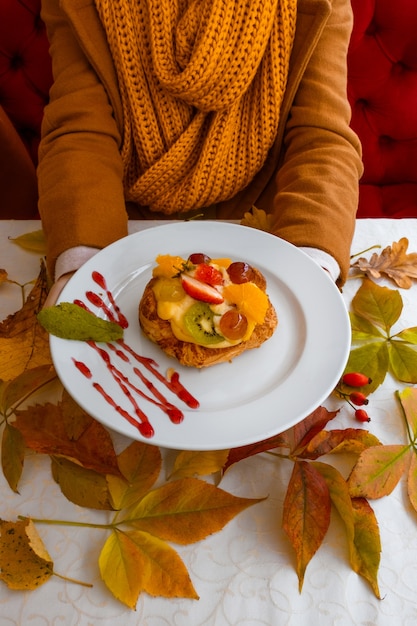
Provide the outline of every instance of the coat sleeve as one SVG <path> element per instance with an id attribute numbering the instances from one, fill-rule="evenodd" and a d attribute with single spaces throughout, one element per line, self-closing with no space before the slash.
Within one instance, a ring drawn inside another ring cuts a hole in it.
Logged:
<path id="1" fill-rule="evenodd" d="M 39 209 L 47 242 L 47 262 L 49 273 L 53 276 L 56 259 L 61 252 L 79 245 L 101 248 L 127 234 L 127 222 L 122 181 L 123 175 L 120 154 L 121 137 L 116 119 L 117 112 L 103 84 L 103 77 L 99 78 L 74 33 L 59 0 L 43 0 L 42 16 L 47 28 L 53 68 L 54 82 L 50 92 L 50 100 L 45 109 L 39 153 L 38 179 L 39 191 Z M 91 21 L 91 37 L 97 46 L 103 41 L 103 54 L 105 50 L 104 32 L 94 33 L 100 26 L 92 3 L 79 17 L 87 30 Z"/>
<path id="2" fill-rule="evenodd" d="M 351 112 L 347 96 L 347 54 L 352 25 L 352 12 L 349 0 L 332 0 L 330 13 L 323 28 L 315 33 L 315 41 L 311 42 L 312 52 L 305 65 L 299 64 L 300 79 L 285 126 L 282 148 L 282 159 L 262 201 L 272 203 L 274 218 L 274 233 L 298 246 L 308 246 L 324 250 L 336 259 L 341 270 L 340 285 L 345 281 L 349 266 L 350 248 L 353 236 L 358 200 L 359 179 L 362 173 L 361 149 L 358 138 L 349 126 Z M 304 10 L 311 9 L 311 15 L 298 20 L 306 32 L 298 32 L 297 41 L 307 42 L 314 17 L 314 2 L 303 2 Z M 295 55 L 293 62 L 297 64 L 306 52 L 300 49 L 294 51 Z"/>

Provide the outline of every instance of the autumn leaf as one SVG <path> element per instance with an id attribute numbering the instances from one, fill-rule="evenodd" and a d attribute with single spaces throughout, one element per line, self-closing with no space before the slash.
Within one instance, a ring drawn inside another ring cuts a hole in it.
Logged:
<path id="1" fill-rule="evenodd" d="M 102 510 L 113 510 L 113 504 L 105 475 L 91 469 L 88 469 L 65 458 L 61 457 L 52 457 L 52 475 L 65 497 L 70 501 L 79 506 Z"/>
<path id="2" fill-rule="evenodd" d="M 153 596 L 159 596 L 168 598 L 181 597 L 186 598 L 199 599 L 191 581 L 187 569 L 174 549 L 160 539 L 145 532 L 137 530 L 123 532 L 116 529 L 107 540 L 100 554 L 99 561 L 99 566 L 102 579 L 114 596 L 129 607 L 134 609 L 140 593 L 145 592 Z"/>
<path id="3" fill-rule="evenodd" d="M 8 274 L 6 270 L 4 269 L 0 269 L 0 284 L 8 281 Z"/>
<path id="4" fill-rule="evenodd" d="M 131 511 L 123 519 L 123 523 L 133 527 L 138 530 L 143 530 L 168 541 L 183 545 L 199 541 L 211 534 L 217 532 L 240 512 L 261 500 L 236 497 L 215 486 L 195 478 L 184 478 L 163 485 L 145 495 Z"/>
<path id="5" fill-rule="evenodd" d="M 336 429 L 329 431 L 323 430 L 316 435 L 302 451 L 298 456 L 300 458 L 314 460 L 321 456 L 332 453 L 349 453 L 358 455 L 364 450 L 369 447 L 381 444 L 376 437 L 368 431 L 361 429 L 346 428 L 348 429 Z"/>
<path id="6" fill-rule="evenodd" d="M 155 446 L 151 446 L 141 442 L 134 441 L 118 455 L 118 463 L 122 476 L 107 475 L 107 480 L 114 508 L 119 509 L 127 508 L 137 503 L 151 488 L 157 479 L 160 473 L 162 463 L 162 459 L 160 449 Z"/>
<path id="7" fill-rule="evenodd" d="M 187 477 L 200 476 L 208 476 L 221 471 L 228 460 L 229 449 L 217 451 L 181 451 L 176 457 L 170 477 L 175 479 Z"/>
<path id="8" fill-rule="evenodd" d="M 390 246 L 386 246 L 381 253 L 374 253 L 369 260 L 362 257 L 352 264 L 351 268 L 360 272 L 371 278 L 378 279 L 385 276 L 393 280 L 400 288 L 409 289 L 412 285 L 412 281 L 417 278 L 417 253 L 407 253 L 409 241 L 404 237 Z"/>
<path id="9" fill-rule="evenodd" d="M 1 455 L 1 462 L 3 474 L 10 487 L 14 492 L 18 493 L 18 484 L 20 480 L 23 469 L 25 452 L 25 445 L 23 437 L 19 430 L 12 425 L 6 422 L 2 436 Z"/>
<path id="10" fill-rule="evenodd" d="M 251 211 L 245 213 L 240 223 L 242 225 L 247 226 L 268 232 L 272 232 L 273 220 L 272 214 L 268 214 L 262 209 L 252 206 Z"/>
<path id="11" fill-rule="evenodd" d="M 417 454 L 415 449 L 413 449 L 413 453 L 411 456 L 410 464 L 407 479 L 407 491 L 409 499 L 415 511 L 417 511 Z"/>
<path id="12" fill-rule="evenodd" d="M 326 481 L 318 470 L 311 464 L 304 461 L 297 461 L 294 465 L 284 502 L 283 517 L 282 525 L 296 553 L 296 567 L 299 583 L 299 589 L 301 593 L 306 569 L 310 561 L 320 546 L 328 529 L 330 521 L 331 503 L 329 491 Z"/>
<path id="13" fill-rule="evenodd" d="M 377 578 L 380 563 L 381 545 L 378 524 L 373 511 L 368 502 L 363 498 L 353 498 L 352 503 L 354 514 L 354 540 L 350 550 L 350 560 L 352 569 L 368 581 L 372 588 L 376 597 L 381 599 Z"/>
<path id="14" fill-rule="evenodd" d="M 345 526 L 348 543 L 350 546 L 354 540 L 354 513 L 347 483 L 343 477 L 337 469 L 328 464 L 320 462 L 313 462 L 312 466 L 319 472 L 326 482 L 331 500 Z"/>
<path id="15" fill-rule="evenodd" d="M 382 497 L 391 493 L 398 483 L 401 477 L 407 469 L 409 464 L 411 451 L 409 445 L 385 445 L 368 448 L 361 453 L 348 479 L 349 490 L 352 497 L 361 497 L 374 499 Z"/>
<path id="16" fill-rule="evenodd" d="M 359 316 L 374 325 L 383 329 L 385 333 L 389 333 L 390 328 L 397 322 L 401 314 L 403 307 L 403 303 L 402 298 L 399 292 L 376 284 L 372 281 L 365 279 L 353 298 L 351 305 L 353 311 Z"/>
<path id="17" fill-rule="evenodd" d="M 46 255 L 46 243 L 44 234 L 42 230 L 37 230 L 32 232 L 19 236 L 15 238 L 9 238 L 12 242 L 24 249 L 32 252 L 36 252 L 42 255 Z"/>
<path id="18" fill-rule="evenodd" d="M 52 363 L 49 348 L 49 335 L 40 325 L 35 317 L 42 307 L 47 294 L 47 285 L 46 268 L 42 261 L 39 277 L 21 309 L 8 317 L 0 324 L 0 378 L 4 380 L 10 380 L 15 378 L 27 369 Z"/>
<path id="19" fill-rule="evenodd" d="M 0 579 L 4 581 L 10 589 L 21 590 L 29 590 L 37 588 L 46 582 L 53 573 L 53 564 L 39 536 L 33 523 L 29 520 L 14 522 L 0 520 Z"/>
<path id="20" fill-rule="evenodd" d="M 289 448 L 290 444 L 288 437 L 288 433 L 282 433 L 256 443 L 243 446 L 231 449 L 228 454 L 227 460 L 223 468 L 224 472 L 230 468 L 234 464 L 242 460 L 269 450 L 282 447 Z"/>
<path id="21" fill-rule="evenodd" d="M 86 415 L 85 428 L 77 439 L 69 439 L 66 425 L 62 418 L 62 403 L 56 404 L 47 403 L 43 405 L 35 405 L 21 411 L 16 411 L 16 419 L 13 425 L 22 433 L 27 447 L 39 453 L 55 456 L 63 456 L 74 462 L 81 464 L 84 468 L 91 469 L 102 474 L 111 474 L 120 475 L 117 459 L 109 432 L 100 424 L 90 416 Z"/>
<path id="22" fill-rule="evenodd" d="M 28 397 L 36 391 L 53 380 L 57 378 L 54 368 L 51 364 L 45 364 L 24 371 L 15 378 L 5 383 L 0 396 L 0 413 L 6 415 L 11 407 L 17 403 Z"/>
<path id="23" fill-rule="evenodd" d="M 410 441 L 412 443 L 417 436 L 417 388 L 407 387 L 401 391 L 397 391 L 396 395 L 400 403 L 400 406 L 408 428 Z"/>

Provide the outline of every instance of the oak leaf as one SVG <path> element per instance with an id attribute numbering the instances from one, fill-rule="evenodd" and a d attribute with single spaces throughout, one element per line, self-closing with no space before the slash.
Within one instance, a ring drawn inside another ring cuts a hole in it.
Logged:
<path id="1" fill-rule="evenodd" d="M 38 278 L 21 309 L 8 317 L 0 323 L 0 378 L 4 380 L 12 380 L 27 369 L 42 365 L 48 364 L 52 362 L 49 349 L 49 335 L 37 321 L 36 316 L 41 309 L 46 297 L 48 289 L 45 265 L 42 260 Z"/>
<path id="2" fill-rule="evenodd" d="M 273 218 L 272 214 L 267 214 L 263 209 L 259 209 L 253 205 L 250 212 L 245 212 L 240 224 L 268 232 L 272 232 L 273 226 Z"/>
<path id="3" fill-rule="evenodd" d="M 45 583 L 53 573 L 53 563 L 40 538 L 33 523 L 29 520 L 14 522 L 0 520 L 0 579 L 4 581 L 9 588 L 17 590 L 27 590 L 34 589 Z"/>
<path id="4" fill-rule="evenodd" d="M 385 276 L 391 279 L 401 288 L 408 289 L 412 286 L 413 280 L 417 279 L 417 253 L 407 253 L 409 241 L 404 237 L 398 241 L 383 249 L 381 253 L 374 253 L 369 260 L 362 257 L 350 266 L 358 270 L 369 277 L 378 279 Z"/>

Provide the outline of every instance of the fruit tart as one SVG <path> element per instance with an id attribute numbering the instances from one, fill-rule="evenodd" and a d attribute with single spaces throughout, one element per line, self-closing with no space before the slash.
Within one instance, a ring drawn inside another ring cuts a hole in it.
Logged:
<path id="1" fill-rule="evenodd" d="M 150 280 L 146 286 L 139 305 L 139 322 L 144 334 L 167 354 L 175 358 L 183 365 L 201 368 L 231 360 L 243 352 L 260 346 L 273 335 L 278 323 L 277 314 L 266 292 L 266 279 L 260 271 L 244 262 L 223 258 L 213 259 L 202 253 L 193 253 L 186 259 L 179 256 L 159 255 Z"/>

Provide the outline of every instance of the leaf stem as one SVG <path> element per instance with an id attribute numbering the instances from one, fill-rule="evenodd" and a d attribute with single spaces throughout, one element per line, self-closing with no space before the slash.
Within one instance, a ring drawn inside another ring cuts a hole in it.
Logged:
<path id="1" fill-rule="evenodd" d="M 18 515 L 18 519 L 24 521 L 29 520 L 35 523 L 51 525 L 56 525 L 92 528 L 96 528 L 100 529 L 109 530 L 115 529 L 117 525 L 113 523 L 104 524 L 83 522 L 72 521 L 66 520 L 55 520 L 36 518 L 20 515 Z"/>
<path id="2" fill-rule="evenodd" d="M 66 581 L 80 585 L 86 587 L 92 588 L 94 584 L 84 582 L 73 578 L 62 575 L 54 571 L 53 574 L 59 578 Z"/>
<path id="3" fill-rule="evenodd" d="M 367 252 L 368 252 L 373 249 L 380 248 L 381 248 L 381 245 L 376 244 L 374 245 L 369 247 L 360 252 L 357 253 L 350 256 L 350 259 L 352 259 L 356 257 L 364 254 Z"/>

